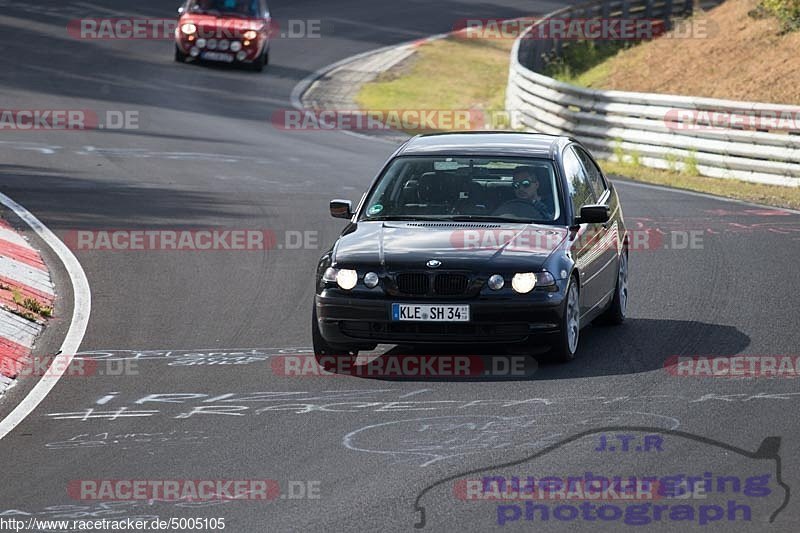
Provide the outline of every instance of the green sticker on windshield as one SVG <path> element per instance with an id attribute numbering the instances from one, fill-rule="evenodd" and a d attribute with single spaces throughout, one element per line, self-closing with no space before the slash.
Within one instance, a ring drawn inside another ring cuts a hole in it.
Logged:
<path id="1" fill-rule="evenodd" d="M 380 204 L 375 204 L 368 209 L 368 215 L 376 215 L 383 211 L 383 206 Z"/>

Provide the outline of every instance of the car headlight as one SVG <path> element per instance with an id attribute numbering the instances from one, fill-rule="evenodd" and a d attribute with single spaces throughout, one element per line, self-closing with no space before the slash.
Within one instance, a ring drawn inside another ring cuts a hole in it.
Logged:
<path id="1" fill-rule="evenodd" d="M 517 292 L 523 294 L 530 292 L 536 286 L 536 274 L 528 272 L 529 273 L 519 273 L 515 274 L 512 280 L 512 288 Z"/>
<path id="2" fill-rule="evenodd" d="M 493 274 L 488 280 L 488 285 L 490 289 L 495 290 L 499 290 L 503 288 L 505 282 L 503 276 L 498 274 Z"/>
<path id="3" fill-rule="evenodd" d="M 195 24 L 191 23 L 186 23 L 181 26 L 181 32 L 187 35 L 196 33 L 197 29 Z"/>
<path id="4" fill-rule="evenodd" d="M 246 39 L 253 40 L 257 38 L 258 34 L 255 30 L 249 30 L 245 32 L 244 31 L 243 37 Z"/>
<path id="5" fill-rule="evenodd" d="M 356 286 L 358 275 L 355 270 L 346 269 L 342 269 L 338 271 L 336 277 L 336 281 L 340 288 L 346 290 L 350 290 Z"/>
<path id="6" fill-rule="evenodd" d="M 328 268 L 327 268 L 322 277 L 323 281 L 328 282 L 332 282 L 330 283 L 336 282 L 336 278 L 338 271 L 337 269 L 330 267 Z"/>
<path id="7" fill-rule="evenodd" d="M 326 269 L 323 275 L 323 281 L 328 282 L 333 282 L 337 283 L 339 287 L 345 290 L 350 290 L 356 286 L 358 278 L 357 270 L 345 269 L 338 269 L 330 267 Z"/>

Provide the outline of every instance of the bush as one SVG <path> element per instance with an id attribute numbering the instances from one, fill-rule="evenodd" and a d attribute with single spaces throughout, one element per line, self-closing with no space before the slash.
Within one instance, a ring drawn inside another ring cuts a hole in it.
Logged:
<path id="1" fill-rule="evenodd" d="M 776 17 L 781 23 L 785 32 L 794 31 L 800 28 L 800 0 L 762 0 L 760 7 L 769 14 Z"/>

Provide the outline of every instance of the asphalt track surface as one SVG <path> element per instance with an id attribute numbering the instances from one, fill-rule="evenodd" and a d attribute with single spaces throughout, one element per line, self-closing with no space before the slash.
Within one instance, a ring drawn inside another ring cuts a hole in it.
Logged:
<path id="1" fill-rule="evenodd" d="M 317 232 L 319 245 L 266 251 L 148 252 L 76 251 L 92 288 L 92 315 L 81 351 L 113 350 L 119 368 L 104 360 L 100 368 L 124 374 L 64 377 L 39 407 L 1 443 L 0 518 L 225 517 L 228 531 L 409 531 L 418 523 L 433 531 L 487 530 L 518 510 L 458 499 L 458 482 L 487 475 L 622 475 L 723 473 L 738 478 L 771 473 L 769 496 L 714 494 L 690 501 L 696 513 L 691 521 L 677 522 L 666 514 L 642 529 L 661 531 L 680 529 L 798 531 L 800 515 L 794 496 L 800 485 L 800 432 L 796 414 L 800 399 L 796 380 L 674 377 L 663 368 L 672 355 L 797 355 L 800 215 L 618 181 L 628 225 L 664 231 L 663 246 L 631 253 L 629 321 L 619 328 L 588 327 L 583 333 L 579 358 L 573 364 L 528 366 L 527 375 L 510 378 L 386 380 L 367 377 L 288 377 L 276 372 L 275 354 L 307 352 L 316 260 L 344 224 L 328 218 L 327 201 L 337 196 L 356 200 L 394 146 L 383 142 L 332 132 L 285 132 L 269 124 L 272 112 L 290 107 L 290 90 L 310 73 L 348 55 L 449 30 L 458 19 L 544 14 L 558 3 L 496 2 L 271 2 L 276 19 L 322 19 L 322 39 L 276 39 L 270 67 L 262 74 L 226 68 L 173 64 L 171 43 L 162 41 L 78 41 L 65 33 L 68 20 L 83 17 L 172 17 L 171 2 L 1 1 L 0 15 L 2 108 L 136 110 L 142 124 L 138 131 L 0 132 L 0 190 L 26 207 L 62 238 L 72 230 L 235 228 L 273 230 L 282 244 L 286 232 Z M 271 479 L 279 482 L 283 496 L 270 501 L 184 502 L 139 501 L 111 503 L 74 499 L 67 489 L 70 481 L 89 479 Z M 522 512 L 504 528 L 619 531 L 633 527 L 616 520 L 566 519 L 527 523 L 523 501 Z M 732 499 L 752 505 L 751 522 L 720 520 L 700 527 L 698 505 Z M 56 268 L 62 299 L 57 318 L 38 347 L 44 353 L 59 343 L 70 314 L 68 277 Z M 595 451 L 604 437 L 622 433 L 641 436 L 627 452 Z M 754 455 L 765 437 L 780 436 L 782 486 L 774 479 L 778 466 L 769 453 Z M 319 488 L 319 498 L 290 499 L 290 480 Z M 0 405 L 4 416 L 33 384 L 26 379 Z M 641 446 L 646 434 L 662 436 L 661 450 Z M 703 238 L 695 247 L 683 247 L 682 237 L 693 230 Z M 154 394 L 185 394 L 165 401 L 141 401 Z M 216 355 L 246 350 L 251 357 Z"/>

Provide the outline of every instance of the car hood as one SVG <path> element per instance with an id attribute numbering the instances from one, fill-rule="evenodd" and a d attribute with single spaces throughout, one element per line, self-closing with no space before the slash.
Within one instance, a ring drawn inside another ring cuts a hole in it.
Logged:
<path id="1" fill-rule="evenodd" d="M 498 271 L 518 271 L 522 264 L 526 270 L 539 270 L 546 260 L 566 239 L 568 232 L 565 227 L 524 224 L 422 222 L 361 222 L 354 224 L 341 236 L 334 249 L 334 262 L 341 266 L 383 267 L 388 270 L 425 269 L 428 261 L 432 259 L 441 261 L 441 269 L 483 271 L 490 269 Z"/>
<path id="2" fill-rule="evenodd" d="M 249 19 L 238 17 L 195 14 L 191 14 L 182 16 L 179 26 L 188 23 L 193 23 L 201 29 L 214 29 L 221 27 L 238 32 L 243 32 L 249 30 L 253 30 L 260 31 L 265 24 L 264 20 L 256 18 Z"/>

